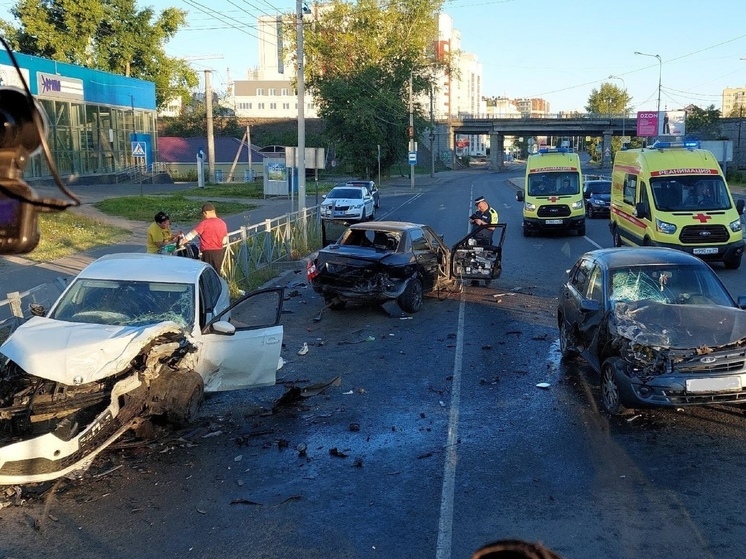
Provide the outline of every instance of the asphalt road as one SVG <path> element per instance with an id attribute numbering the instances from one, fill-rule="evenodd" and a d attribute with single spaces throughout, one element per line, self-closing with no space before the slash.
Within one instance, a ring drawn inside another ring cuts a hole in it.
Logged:
<path id="1" fill-rule="evenodd" d="M 288 286 L 281 384 L 272 388 L 221 394 L 207 399 L 197 425 L 179 432 L 159 427 L 150 441 L 125 440 L 99 458 L 82 480 L 62 482 L 38 496 L 26 491 L 23 500 L 0 510 L 0 557 L 88 557 L 395 558 L 466 558 L 482 544 L 505 537 L 541 541 L 567 559 L 744 557 L 740 478 L 746 454 L 743 410 L 731 406 L 637 413 L 614 419 L 599 412 L 597 378 L 582 361 L 560 363 L 555 319 L 556 291 L 563 272 L 585 251 L 612 243 L 605 220 L 589 220 L 586 237 L 521 237 L 520 209 L 509 181 L 518 171 L 464 173 L 425 190 L 383 198 L 379 217 L 427 222 L 452 245 L 465 235 L 474 196 L 484 195 L 508 225 L 501 278 L 488 287 L 467 287 L 463 293 L 437 293 L 427 299 L 421 311 L 409 317 L 390 302 L 381 309 L 352 305 L 339 312 L 323 310 L 323 300 L 306 287 L 301 268 L 278 280 Z M 286 403 L 274 405 L 287 387 L 323 386 Z M 730 288 L 743 286 L 743 271 L 717 269 Z M 296 354 L 305 341 L 311 349 L 305 356 Z"/>

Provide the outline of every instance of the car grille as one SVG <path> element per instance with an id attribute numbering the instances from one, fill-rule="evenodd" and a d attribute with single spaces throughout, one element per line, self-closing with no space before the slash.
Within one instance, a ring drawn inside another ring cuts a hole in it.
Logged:
<path id="1" fill-rule="evenodd" d="M 571 215 L 569 206 L 565 205 L 543 205 L 538 208 L 537 214 L 539 218 L 540 217 L 555 218 L 562 217 L 567 217 Z"/>
<path id="2" fill-rule="evenodd" d="M 680 233 L 679 239 L 682 243 L 691 244 L 707 244 L 728 242 L 729 238 L 729 234 L 725 226 L 721 225 L 706 225 L 695 225 L 685 226 Z"/>

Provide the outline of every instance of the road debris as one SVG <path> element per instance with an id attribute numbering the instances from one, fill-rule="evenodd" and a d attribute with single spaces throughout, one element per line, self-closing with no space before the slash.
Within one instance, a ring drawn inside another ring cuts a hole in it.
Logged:
<path id="1" fill-rule="evenodd" d="M 329 455 L 342 458 L 346 458 L 348 455 L 340 451 L 335 447 L 329 449 Z"/>
<path id="2" fill-rule="evenodd" d="M 302 356 L 307 354 L 309 350 L 309 348 L 307 342 L 304 342 L 301 348 L 297 353 L 297 354 Z"/>
<path id="3" fill-rule="evenodd" d="M 541 382 L 541 383 L 536 384 L 536 387 L 543 389 L 547 389 L 551 387 L 551 384 L 545 382 Z"/>

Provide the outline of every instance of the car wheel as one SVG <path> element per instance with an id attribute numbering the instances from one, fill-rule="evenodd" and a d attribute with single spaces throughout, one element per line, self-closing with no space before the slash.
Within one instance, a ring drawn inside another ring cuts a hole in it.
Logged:
<path id="1" fill-rule="evenodd" d="M 365 222 L 363 221 L 367 221 L 367 211 L 364 209 L 363 209 L 360 221 Z"/>
<path id="2" fill-rule="evenodd" d="M 204 396 L 204 382 L 202 378 L 196 371 L 190 370 L 180 370 L 174 375 L 179 377 L 178 389 L 171 394 L 169 408 L 166 414 L 169 421 L 177 425 L 182 426 L 188 425 L 194 422 L 198 415 Z"/>
<path id="3" fill-rule="evenodd" d="M 614 228 L 612 232 L 613 242 L 613 246 L 616 247 L 620 247 L 622 246 L 622 242 L 621 237 L 617 229 L 618 228 Z"/>
<path id="4" fill-rule="evenodd" d="M 423 300 L 423 291 L 422 282 L 416 278 L 412 278 L 409 282 L 406 288 L 402 294 L 398 299 L 398 304 L 403 311 L 410 313 L 415 313 L 421 308 Z"/>
<path id="5" fill-rule="evenodd" d="M 613 357 L 606 360 L 603 365 L 601 373 L 601 398 L 604 409 L 610 414 L 616 416 L 623 415 L 628 409 L 622 404 L 620 389 L 616 379 L 616 371 L 622 365 L 622 360 L 617 357 Z"/>
<path id="6" fill-rule="evenodd" d="M 584 223 L 578 230 L 577 228 L 577 236 L 582 237 L 584 237 L 586 234 L 586 228 Z"/>
<path id="7" fill-rule="evenodd" d="M 725 260 L 723 262 L 726 269 L 734 270 L 739 268 L 741 264 L 742 259 L 742 255 Z"/>
<path id="8" fill-rule="evenodd" d="M 559 319 L 559 337 L 561 358 L 567 360 L 577 357 L 578 353 L 574 348 L 573 340 L 568 330 L 566 322 L 562 316 Z"/>
<path id="9" fill-rule="evenodd" d="M 525 227 L 523 227 L 523 236 L 526 237 L 531 237 L 532 233 Z"/>

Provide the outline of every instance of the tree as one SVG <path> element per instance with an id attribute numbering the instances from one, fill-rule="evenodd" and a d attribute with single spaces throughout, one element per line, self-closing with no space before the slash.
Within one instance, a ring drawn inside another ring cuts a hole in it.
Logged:
<path id="1" fill-rule="evenodd" d="M 600 118 L 626 116 L 629 111 L 629 104 L 631 100 L 626 91 L 609 82 L 603 82 L 599 89 L 593 89 L 588 99 L 588 103 L 585 108 L 588 112 Z M 601 143 L 601 138 L 593 138 L 585 144 L 587 150 L 593 160 L 597 159 L 596 147 Z M 612 155 L 621 148 L 621 138 L 612 137 L 611 146 Z"/>
<path id="2" fill-rule="evenodd" d="M 12 48 L 18 52 L 151 81 L 156 84 L 156 105 L 161 108 L 172 98 L 188 99 L 191 89 L 199 83 L 196 74 L 184 60 L 165 56 L 164 45 L 186 23 L 186 12 L 175 8 L 166 8 L 156 18 L 152 8 L 137 10 L 134 0 L 21 0 L 9 11 L 21 23 L 18 29 L 9 22 L 0 20 L 0 30 Z"/>
<path id="3" fill-rule="evenodd" d="M 206 124 L 207 120 L 207 113 L 206 104 L 203 100 L 192 97 L 189 103 L 185 105 L 179 116 L 159 118 L 162 126 L 160 134 L 166 136 L 179 136 L 186 137 L 207 136 Z M 218 93 L 213 93 L 213 133 L 218 136 L 230 136 L 241 139 L 247 129 L 238 122 L 233 111 L 220 103 Z"/>
<path id="4" fill-rule="evenodd" d="M 403 0 L 399 2 L 379 3 L 374 0 L 359 0 L 356 5 L 339 0 L 333 0 L 321 9 L 318 19 L 304 28 L 305 83 L 317 103 L 319 115 L 326 120 L 326 135 L 342 160 L 350 162 L 355 173 L 367 176 L 377 166 L 379 145 L 381 149 L 381 166 L 387 169 L 396 162 L 404 160 L 408 148 L 409 104 L 409 83 L 411 75 L 414 95 L 429 95 L 434 73 L 446 60 L 436 61 L 434 48 L 437 32 L 437 15 L 442 0 Z M 428 125 L 420 106 L 414 106 L 415 135 L 420 135 Z M 296 34 L 293 23 L 288 25 L 286 36 L 290 54 L 295 46 Z"/>
<path id="5" fill-rule="evenodd" d="M 686 132 L 688 136 L 693 136 L 704 140 L 720 138 L 722 133 L 720 119 L 721 115 L 720 110 L 715 109 L 714 105 L 710 105 L 707 109 L 702 109 L 696 106 L 692 106 L 687 110 L 686 119 Z"/>

